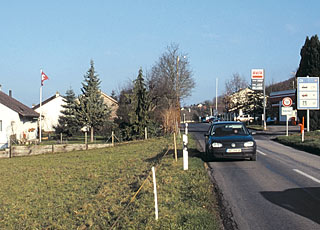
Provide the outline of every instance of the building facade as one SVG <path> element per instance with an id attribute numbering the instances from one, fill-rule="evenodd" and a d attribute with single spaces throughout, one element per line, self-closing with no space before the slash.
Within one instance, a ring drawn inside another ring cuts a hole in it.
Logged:
<path id="1" fill-rule="evenodd" d="M 0 92 L 0 149 L 9 147 L 11 141 L 19 143 L 34 140 L 36 140 L 37 136 L 37 123 L 39 116 L 39 114 L 30 108 L 13 98 L 9 92 L 9 96 L 1 91 Z"/>

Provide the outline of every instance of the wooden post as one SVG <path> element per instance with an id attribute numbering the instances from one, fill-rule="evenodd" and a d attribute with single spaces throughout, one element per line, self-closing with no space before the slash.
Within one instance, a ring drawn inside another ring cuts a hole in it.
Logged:
<path id="1" fill-rule="evenodd" d="M 112 131 L 112 138 L 111 136 L 112 140 L 112 146 L 114 146 L 114 131 Z"/>
<path id="2" fill-rule="evenodd" d="M 12 156 L 12 149 L 11 136 L 9 138 L 9 144 L 8 142 L 9 146 L 9 158 L 13 157 Z"/>
<path id="3" fill-rule="evenodd" d="M 60 133 L 60 134 L 60 142 L 62 145 L 63 137 L 62 133 Z"/>
<path id="4" fill-rule="evenodd" d="M 175 155 L 175 160 L 177 163 L 177 147 L 176 138 L 176 134 L 174 131 L 174 141 Z"/>
<path id="5" fill-rule="evenodd" d="M 87 130 L 85 133 L 85 143 L 87 146 Z"/>

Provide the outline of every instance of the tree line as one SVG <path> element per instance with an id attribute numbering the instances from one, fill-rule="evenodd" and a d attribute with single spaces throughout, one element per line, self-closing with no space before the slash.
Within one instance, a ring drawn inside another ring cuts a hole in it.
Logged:
<path id="1" fill-rule="evenodd" d="M 147 128 L 149 136 L 156 136 L 163 133 L 169 133 L 174 131 L 180 122 L 180 102 L 190 95 L 195 83 L 187 55 L 180 52 L 178 44 L 171 44 L 159 58 L 159 59 L 145 75 L 140 67 L 137 78 L 121 89 L 119 96 L 113 91 L 111 96 L 115 98 L 118 102 L 119 106 L 116 113 L 117 117 L 113 120 L 110 119 L 110 108 L 103 101 L 101 95 L 99 75 L 95 71 L 94 63 L 91 59 L 90 67 L 85 75 L 82 83 L 81 94 L 77 97 L 72 89 L 67 90 L 64 99 L 65 103 L 54 132 L 58 134 L 62 133 L 70 137 L 79 133 L 81 130 L 90 132 L 91 141 L 93 141 L 95 134 L 104 134 L 109 133 L 114 130 L 117 136 L 123 140 L 130 140 L 143 138 L 145 134 L 145 128 Z"/>

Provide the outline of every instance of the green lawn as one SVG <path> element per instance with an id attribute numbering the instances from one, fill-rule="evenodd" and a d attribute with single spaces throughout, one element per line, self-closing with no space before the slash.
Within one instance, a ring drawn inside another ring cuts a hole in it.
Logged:
<path id="1" fill-rule="evenodd" d="M 287 136 L 278 136 L 275 140 L 286 145 L 292 146 L 298 149 L 312 153 L 318 155 L 320 155 L 320 132 L 318 131 L 315 131 L 311 132 L 305 132 L 305 139 L 303 143 L 301 139 L 301 134 L 294 134 Z"/>
<path id="2" fill-rule="evenodd" d="M 1 185 L 0 190 L 0 229 L 109 229 L 120 215 L 120 219 L 114 229 L 219 229 L 218 213 L 215 209 L 215 199 L 212 193 L 212 186 L 196 149 L 194 141 L 190 140 L 190 146 L 189 171 L 182 171 L 182 157 L 175 163 L 172 150 L 162 160 L 160 165 L 159 159 L 173 142 L 171 137 L 155 139 L 103 149 L 26 157 L 19 157 L 0 160 Z M 154 207 L 152 179 L 148 179 L 135 201 L 124 209 L 149 173 L 154 164 L 159 164 L 156 170 L 158 187 L 159 221 L 154 221 Z"/>

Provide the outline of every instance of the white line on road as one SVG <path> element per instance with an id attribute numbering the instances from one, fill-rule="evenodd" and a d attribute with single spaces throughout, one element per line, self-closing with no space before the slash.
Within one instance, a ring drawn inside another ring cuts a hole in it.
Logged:
<path id="1" fill-rule="evenodd" d="M 318 183 L 320 183 L 320 180 L 303 172 L 297 169 L 293 169 L 293 171 L 294 171 L 312 180 Z"/>
<path id="2" fill-rule="evenodd" d="M 267 154 L 259 150 L 256 151 L 262 155 L 266 156 Z"/>

